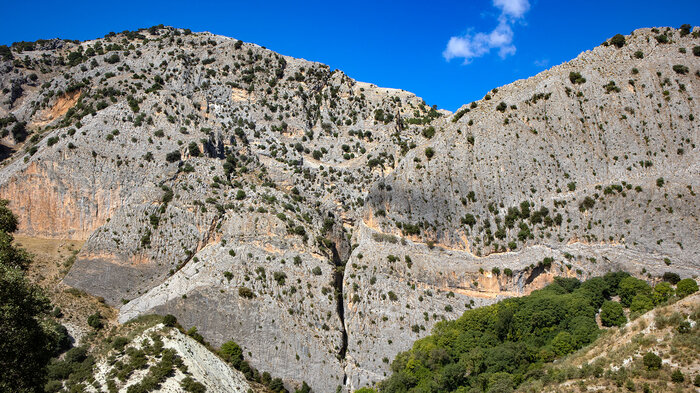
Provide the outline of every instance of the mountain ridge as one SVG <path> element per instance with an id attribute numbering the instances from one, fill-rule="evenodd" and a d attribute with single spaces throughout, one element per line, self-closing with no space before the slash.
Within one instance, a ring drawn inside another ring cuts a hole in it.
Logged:
<path id="1" fill-rule="evenodd" d="M 184 327 L 195 326 L 215 346 L 233 338 L 253 355 L 250 362 L 261 370 L 274 370 L 291 386 L 305 380 L 316 390 L 353 389 L 376 382 L 388 369 L 386 359 L 405 349 L 441 318 L 454 319 L 466 309 L 539 288 L 559 275 L 582 278 L 623 269 L 653 281 L 668 269 L 687 275 L 697 271 L 698 205 L 698 110 L 692 99 L 697 85 L 697 37 L 674 30 L 636 29 L 622 47 L 601 46 L 537 75 L 493 90 L 483 99 L 450 113 L 431 108 L 411 93 L 358 82 L 322 64 L 291 58 L 236 39 L 160 27 L 80 43 L 54 42 L 49 51 L 23 51 L 29 60 L 4 61 L 0 81 L 6 90 L 0 116 L 12 113 L 33 133 L 20 142 L 9 119 L 3 142 L 17 153 L 0 171 L 0 196 L 11 200 L 24 235 L 87 239 L 65 282 L 95 295 L 120 308 L 120 321 L 145 313 L 175 314 Z M 47 111 L 55 117 L 39 129 L 33 123 L 47 121 Z M 686 66 L 685 74 L 675 71 L 674 65 Z"/>

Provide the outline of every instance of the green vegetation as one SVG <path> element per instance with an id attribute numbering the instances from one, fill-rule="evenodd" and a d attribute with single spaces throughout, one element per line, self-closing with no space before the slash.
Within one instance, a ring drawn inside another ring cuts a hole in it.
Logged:
<path id="1" fill-rule="evenodd" d="M 0 392 L 28 392 L 43 391 L 49 360 L 68 347 L 68 336 L 65 328 L 54 321 L 50 315 L 52 308 L 48 298 L 44 295 L 40 288 L 28 282 L 25 276 L 25 270 L 30 261 L 30 257 L 25 251 L 14 246 L 12 233 L 17 229 L 17 219 L 10 210 L 6 200 L 0 200 Z"/>
<path id="2" fill-rule="evenodd" d="M 602 308 L 601 318 L 605 326 L 622 326 L 626 321 L 622 305 L 630 306 L 647 298 L 653 308 L 652 289 L 646 282 L 632 277 L 625 273 L 609 273 L 603 277 L 592 278 L 582 283 L 575 279 L 557 277 L 554 283 L 525 297 L 507 299 L 493 305 L 467 311 L 458 320 L 438 322 L 431 335 L 415 342 L 411 350 L 398 354 L 391 367 L 393 374 L 377 386 L 381 392 L 509 392 L 525 382 L 531 383 L 543 378 L 545 365 L 560 357 L 565 356 L 593 342 L 601 332 L 595 321 L 597 310 Z M 651 355 L 645 355 L 645 363 L 653 367 L 660 363 Z M 619 294 L 623 304 L 608 300 Z M 669 288 L 661 287 L 658 292 L 664 292 Z"/>
<path id="3" fill-rule="evenodd" d="M 621 48 L 625 45 L 626 41 L 625 36 L 620 34 L 617 34 L 611 38 L 610 43 L 610 44 L 615 46 L 617 49 Z"/>
<path id="4" fill-rule="evenodd" d="M 586 82 L 586 80 L 579 72 L 575 72 L 571 71 L 569 75 L 569 80 L 570 78 L 571 83 L 576 84 L 582 84 Z"/>

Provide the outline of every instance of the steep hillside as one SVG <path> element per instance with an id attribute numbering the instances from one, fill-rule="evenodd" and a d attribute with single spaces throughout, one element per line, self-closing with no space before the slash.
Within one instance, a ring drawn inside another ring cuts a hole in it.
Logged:
<path id="1" fill-rule="evenodd" d="M 23 236 L 85 240 L 64 283 L 104 299 L 118 309 L 121 323 L 145 313 L 174 314 L 185 329 L 193 326 L 216 347 L 232 338 L 242 346 L 253 366 L 283 378 L 289 389 L 305 381 L 318 392 L 354 389 L 384 378 L 392 358 L 443 319 L 454 319 L 466 310 L 540 288 L 557 276 L 587 277 L 613 270 L 626 270 L 654 281 L 665 271 L 696 275 L 699 255 L 698 190 L 700 186 L 696 92 L 699 80 L 698 34 L 671 29 L 635 31 L 622 47 L 604 45 L 532 78 L 504 86 L 453 114 L 430 107 L 414 94 L 358 82 L 321 64 L 283 56 L 256 45 L 206 33 L 159 26 L 83 42 L 52 40 L 17 44 L 3 54 L 0 70 L 3 161 L 0 171 L 0 197 L 10 200 Z"/>

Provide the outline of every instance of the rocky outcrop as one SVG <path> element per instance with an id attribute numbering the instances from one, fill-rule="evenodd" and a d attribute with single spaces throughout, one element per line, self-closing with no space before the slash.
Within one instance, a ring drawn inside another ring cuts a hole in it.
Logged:
<path id="1" fill-rule="evenodd" d="M 252 366 L 282 378 L 290 389 L 305 381 L 316 391 L 353 390 L 384 378 L 392 358 L 443 319 L 454 319 L 465 310 L 539 289 L 558 276 L 584 278 L 622 269 L 652 281 L 668 270 L 687 276 L 698 272 L 698 195 L 698 58 L 691 52 L 698 39 L 674 30 L 636 30 L 621 48 L 602 46 L 531 78 L 502 87 L 453 114 L 430 107 L 412 93 L 357 82 L 325 65 L 282 56 L 256 45 L 206 33 L 189 34 L 186 30 L 160 28 L 84 42 L 39 46 L 23 53 L 28 61 L 0 63 L 0 85 L 18 97 L 3 96 L 0 113 L 29 124 L 30 136 L 0 168 L 0 197 L 9 199 L 20 220 L 21 234 L 87 240 L 64 281 L 120 307 L 120 322 L 148 313 L 174 314 L 186 329 L 194 326 L 214 346 L 231 339 L 241 344 Z M 32 78 L 29 68 L 40 63 L 46 72 Z M 671 41 L 663 45 L 653 38 L 664 33 Z"/>

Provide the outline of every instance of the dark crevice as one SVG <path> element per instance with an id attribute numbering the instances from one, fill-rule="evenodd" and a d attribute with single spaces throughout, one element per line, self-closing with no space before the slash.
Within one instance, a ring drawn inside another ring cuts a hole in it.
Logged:
<path id="1" fill-rule="evenodd" d="M 335 267 L 334 276 L 334 288 L 335 286 L 337 312 L 341 322 L 342 344 L 337 356 L 340 361 L 345 360 L 348 342 L 347 333 L 345 328 L 344 297 L 343 287 L 345 263 L 340 257 L 335 243 L 332 243 L 330 249 L 332 253 L 332 261 Z M 344 376 L 344 385 L 346 376 Z"/>
<path id="2" fill-rule="evenodd" d="M 535 278 L 536 278 L 545 271 L 545 266 L 541 265 L 537 265 L 531 272 L 529 276 L 527 278 L 524 284 L 526 286 L 533 282 Z"/>

